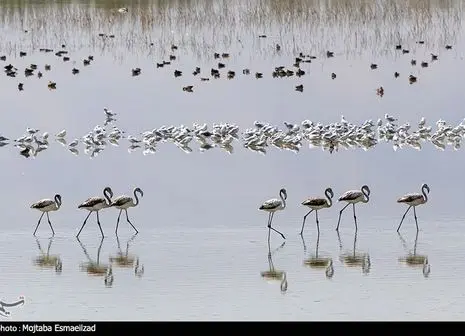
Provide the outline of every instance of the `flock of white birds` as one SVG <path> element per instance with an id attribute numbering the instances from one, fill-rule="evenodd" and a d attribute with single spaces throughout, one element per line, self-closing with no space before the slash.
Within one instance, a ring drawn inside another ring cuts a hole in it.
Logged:
<path id="1" fill-rule="evenodd" d="M 435 127 L 426 124 L 426 119 L 422 118 L 414 128 L 408 122 L 400 124 L 396 118 L 386 114 L 383 119 L 365 121 L 360 125 L 348 121 L 342 116 L 340 121 L 328 124 L 305 120 L 298 124 L 284 122 L 284 129 L 264 122 L 254 121 L 254 127 L 240 132 L 239 126 L 229 123 L 213 124 L 210 130 L 207 124 L 194 123 L 191 127 L 183 126 L 162 126 L 156 129 L 144 131 L 137 135 L 130 135 L 113 124 L 116 120 L 116 113 L 104 107 L 105 120 L 102 126 L 98 125 L 91 131 L 80 138 L 67 140 L 67 130 L 62 130 L 55 135 L 55 140 L 75 155 L 80 155 L 80 147 L 84 147 L 84 153 L 94 158 L 109 145 L 120 146 L 123 139 L 127 140 L 129 153 L 140 149 L 144 155 L 155 154 L 160 143 L 170 142 L 186 153 L 192 152 L 192 143 L 196 142 L 201 152 L 215 148 L 220 148 L 232 155 L 234 141 L 242 141 L 244 148 L 263 154 L 271 147 L 298 153 L 305 141 L 311 147 L 319 147 L 332 153 L 341 149 L 360 148 L 366 151 L 381 142 L 390 142 L 395 150 L 407 147 L 421 150 L 424 142 L 431 142 L 437 149 L 444 150 L 450 145 L 454 150 L 458 150 L 465 135 L 465 119 L 456 125 L 452 125 L 441 119 L 437 121 Z M 20 154 L 27 158 L 36 156 L 49 147 L 49 132 L 40 133 L 39 129 L 27 128 L 25 134 L 14 140 L 14 146 L 20 150 Z M 0 134 L 0 147 L 10 144 L 10 139 Z"/>

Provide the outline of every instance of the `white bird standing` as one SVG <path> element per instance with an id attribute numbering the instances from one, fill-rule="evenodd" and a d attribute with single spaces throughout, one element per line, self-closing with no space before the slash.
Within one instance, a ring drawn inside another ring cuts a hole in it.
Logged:
<path id="1" fill-rule="evenodd" d="M 285 189 L 283 188 L 279 191 L 280 199 L 275 199 L 277 198 L 266 200 L 259 208 L 259 210 L 262 210 L 270 213 L 269 214 L 268 222 L 267 226 L 269 230 L 268 235 L 268 242 L 270 239 L 270 231 L 272 230 L 278 233 L 282 236 L 283 239 L 286 239 L 284 235 L 279 231 L 273 228 L 272 226 L 272 222 L 274 215 L 276 211 L 284 210 L 286 206 L 287 193 Z"/>
<path id="2" fill-rule="evenodd" d="M 103 238 L 104 234 L 99 220 L 99 211 L 110 206 L 111 202 L 111 198 L 113 197 L 113 193 L 110 187 L 106 187 L 103 191 L 104 197 L 92 197 L 88 199 L 78 206 L 79 209 L 84 209 L 89 211 L 89 213 L 85 219 L 76 237 L 80 237 L 79 236 L 87 221 L 92 212 L 96 212 L 98 226 L 99 226 Z"/>
<path id="3" fill-rule="evenodd" d="M 307 216 L 313 211 L 315 211 L 317 228 L 319 234 L 319 227 L 318 210 L 325 208 L 328 208 L 332 206 L 332 199 L 334 196 L 334 194 L 331 188 L 326 188 L 325 193 L 326 198 L 319 198 L 321 197 L 314 198 L 310 198 L 301 203 L 303 204 L 302 205 L 309 207 L 311 210 L 304 216 L 301 230 L 300 235 L 303 235 L 304 227 Z"/>
<path id="4" fill-rule="evenodd" d="M 357 224 L 357 220 L 355 212 L 355 204 L 360 202 L 364 203 L 368 203 L 369 199 L 370 191 L 369 187 L 367 185 L 363 185 L 360 190 L 351 190 L 347 191 L 339 197 L 338 201 L 344 201 L 349 203 L 343 207 L 340 211 L 339 215 L 338 224 L 336 230 L 338 232 L 342 214 L 345 209 L 351 204 L 353 205 L 353 211 L 355 226 L 355 230 L 358 230 Z"/>
<path id="5" fill-rule="evenodd" d="M 55 235 L 55 233 L 50 220 L 48 212 L 52 211 L 56 211 L 61 207 L 62 201 L 61 195 L 57 194 L 56 194 L 54 198 L 54 200 L 50 199 L 43 199 L 36 202 L 31 205 L 30 208 L 35 209 L 36 209 L 42 212 L 42 214 L 39 219 L 38 223 L 33 234 L 35 236 L 37 230 L 40 224 L 42 218 L 45 213 L 47 214 L 47 219 L 49 224 L 52 231 L 52 234 Z"/>
<path id="6" fill-rule="evenodd" d="M 423 184 L 421 188 L 422 194 L 415 193 L 407 194 L 401 197 L 396 202 L 401 203 L 409 205 L 409 206 L 403 216 L 397 230 L 398 233 L 400 229 L 405 217 L 409 210 L 413 207 L 414 215 L 417 231 L 419 230 L 418 225 L 416 213 L 416 206 L 423 204 L 425 204 L 428 200 L 427 193 L 429 193 L 430 189 L 428 185 L 427 184 Z"/>
<path id="7" fill-rule="evenodd" d="M 133 192 L 135 200 L 135 203 L 133 198 L 129 196 L 123 195 L 116 198 L 114 200 L 110 205 L 120 210 L 117 221 L 115 232 L 117 234 L 120 217 L 123 210 L 125 211 L 127 222 L 132 226 L 134 230 L 138 233 L 138 231 L 129 219 L 127 210 L 128 208 L 137 206 L 139 203 L 139 199 L 137 195 L 138 192 L 142 198 L 143 196 L 143 192 L 140 188 L 136 187 Z"/>

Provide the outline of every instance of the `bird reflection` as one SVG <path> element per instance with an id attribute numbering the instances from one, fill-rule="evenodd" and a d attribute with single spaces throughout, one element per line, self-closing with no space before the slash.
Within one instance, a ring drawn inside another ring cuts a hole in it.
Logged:
<path id="1" fill-rule="evenodd" d="M 430 272 L 430 265 L 428 261 L 428 255 L 423 255 L 417 254 L 418 232 L 417 230 L 414 243 L 413 252 L 410 252 L 407 243 L 400 233 L 398 233 L 400 239 L 403 246 L 408 253 L 407 255 L 399 258 L 399 262 L 404 263 L 408 266 L 415 268 L 421 266 L 423 274 L 425 278 L 429 276 Z"/>
<path id="2" fill-rule="evenodd" d="M 133 256 L 129 254 L 129 247 L 130 243 L 134 240 L 137 234 L 136 232 L 126 243 L 126 248 L 125 252 L 122 251 L 119 238 L 117 234 L 116 237 L 118 249 L 118 251 L 115 256 L 111 256 L 110 255 L 109 260 L 111 264 L 115 264 L 115 266 L 123 268 L 133 268 L 136 257 Z"/>
<path id="3" fill-rule="evenodd" d="M 86 248 L 78 237 L 77 239 L 88 261 L 80 264 L 81 271 L 85 271 L 88 275 L 95 276 L 101 276 L 106 275 L 109 270 L 110 266 L 104 264 L 100 264 L 100 254 L 104 239 L 103 236 L 97 250 L 97 256 L 96 261 L 90 257 L 88 253 Z"/>
<path id="4" fill-rule="evenodd" d="M 282 293 L 286 292 L 288 287 L 287 276 L 285 271 L 276 270 L 274 264 L 273 265 L 272 255 L 282 248 L 285 244 L 285 242 L 283 242 L 280 246 L 273 251 L 271 251 L 271 247 L 269 243 L 268 244 L 268 256 L 269 270 L 261 272 L 261 276 L 269 282 L 280 281 L 280 288 Z"/>
<path id="5" fill-rule="evenodd" d="M 328 257 L 321 257 L 318 252 L 319 248 L 319 244 L 320 234 L 318 233 L 317 237 L 315 253 L 314 255 L 308 258 L 304 259 L 303 263 L 304 265 L 314 269 L 320 269 L 325 268 L 326 278 L 331 279 L 334 274 L 333 262 L 332 258 Z M 307 249 L 303 236 L 301 236 L 302 241 L 304 249 L 305 254 Z"/>
<path id="6" fill-rule="evenodd" d="M 59 255 L 50 255 L 50 249 L 53 241 L 53 237 L 49 239 L 47 250 L 45 253 L 42 247 L 38 238 L 36 238 L 36 242 L 39 250 L 40 251 L 40 255 L 33 259 L 33 264 L 43 269 L 49 269 L 54 268 L 56 273 L 60 274 L 62 271 L 62 263 L 61 259 Z"/>
<path id="7" fill-rule="evenodd" d="M 134 272 L 136 276 L 137 277 L 142 277 L 144 273 L 144 265 L 140 265 L 139 258 L 136 259 L 136 264 L 134 268 Z"/>
<path id="8" fill-rule="evenodd" d="M 339 258 L 341 262 L 345 265 L 349 267 L 361 267 L 363 274 L 368 275 L 371 269 L 371 264 L 370 257 L 368 253 L 357 253 L 356 250 L 357 237 L 357 233 L 354 234 L 353 251 L 349 252 L 342 253 L 343 245 L 339 233 L 337 232 L 338 239 L 341 253 Z"/>

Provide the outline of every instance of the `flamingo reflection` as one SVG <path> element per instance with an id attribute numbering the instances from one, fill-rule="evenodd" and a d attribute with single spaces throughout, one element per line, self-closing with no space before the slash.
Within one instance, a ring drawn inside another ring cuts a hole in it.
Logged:
<path id="1" fill-rule="evenodd" d="M 430 265 L 428 261 L 428 256 L 426 255 L 417 254 L 418 231 L 416 233 L 413 250 L 414 251 L 410 252 L 407 243 L 400 233 L 398 233 L 399 237 L 404 248 L 408 253 L 407 255 L 399 258 L 399 262 L 407 265 L 413 268 L 422 267 L 423 276 L 426 278 L 430 275 Z"/>
<path id="2" fill-rule="evenodd" d="M 273 251 L 271 251 L 271 247 L 269 242 L 268 245 L 268 256 L 269 270 L 261 272 L 261 277 L 265 279 L 270 282 L 280 281 L 280 288 L 282 293 L 285 293 L 287 291 L 288 285 L 286 272 L 284 271 L 277 270 L 274 265 L 272 258 L 272 255 L 282 248 L 285 244 L 285 242 L 283 242 L 280 246 Z"/>
<path id="3" fill-rule="evenodd" d="M 124 252 L 121 248 L 120 240 L 118 235 L 116 235 L 117 244 L 118 248 L 118 252 L 114 256 L 110 256 L 109 259 L 110 263 L 115 265 L 116 267 L 125 268 L 134 268 L 134 272 L 137 277 L 141 277 L 144 272 L 144 266 L 140 265 L 139 258 L 140 257 L 129 254 L 129 246 L 134 240 L 138 233 L 136 233 L 130 237 L 126 244 L 126 248 Z"/>
<path id="4" fill-rule="evenodd" d="M 97 251 L 97 256 L 96 260 L 92 259 L 88 253 L 86 248 L 79 238 L 77 239 L 88 261 L 81 263 L 80 267 L 81 271 L 85 272 L 91 276 L 105 276 L 104 281 L 106 286 L 111 287 L 113 283 L 113 273 L 111 265 L 101 264 L 100 261 L 100 257 L 101 249 L 103 244 L 104 238 L 102 237 L 99 244 Z"/>
<path id="5" fill-rule="evenodd" d="M 36 242 L 39 250 L 40 251 L 40 255 L 33 259 L 33 264 L 43 269 L 49 269 L 54 268 L 56 273 L 60 274 L 62 271 L 62 263 L 61 259 L 59 255 L 50 255 L 50 249 L 54 238 L 49 238 L 48 247 L 46 253 L 42 248 L 40 242 L 38 238 L 36 238 Z"/>
<path id="6" fill-rule="evenodd" d="M 110 263 L 114 264 L 119 267 L 124 268 L 132 268 L 134 264 L 135 260 L 135 257 L 129 254 L 129 247 L 130 243 L 134 240 L 137 234 L 136 232 L 126 243 L 126 248 L 125 252 L 122 251 L 119 238 L 117 234 L 116 237 L 118 249 L 118 253 L 114 256 L 110 256 L 109 259 Z"/>
<path id="7" fill-rule="evenodd" d="M 306 259 L 304 259 L 303 263 L 304 265 L 314 269 L 325 269 L 326 278 L 331 279 L 334 274 L 333 262 L 332 258 L 328 257 L 324 257 L 320 256 L 318 252 L 319 248 L 319 243 L 320 235 L 318 232 L 315 251 L 314 255 Z M 307 249 L 303 236 L 301 236 L 302 241 L 304 249 L 304 254 Z"/>
<path id="8" fill-rule="evenodd" d="M 354 234 L 353 248 L 351 252 L 342 253 L 343 245 L 340 236 L 339 232 L 337 232 L 338 240 L 341 254 L 339 258 L 342 264 L 349 267 L 361 267 L 363 274 L 368 275 L 371 269 L 371 264 L 370 257 L 368 253 L 357 253 L 356 251 L 357 237 L 357 233 Z"/>

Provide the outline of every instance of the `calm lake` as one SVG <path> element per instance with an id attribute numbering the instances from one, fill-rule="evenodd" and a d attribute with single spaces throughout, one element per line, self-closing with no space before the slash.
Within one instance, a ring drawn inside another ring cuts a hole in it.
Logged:
<path id="1" fill-rule="evenodd" d="M 465 241 L 463 150 L 449 145 L 442 151 L 426 140 L 419 151 L 408 146 L 394 151 L 392 144 L 381 141 L 371 149 L 351 148 L 331 152 L 303 144 L 298 153 L 269 147 L 265 156 L 244 147 L 241 134 L 258 120 L 285 129 L 284 122 L 300 124 L 304 119 L 325 125 L 341 121 L 341 116 L 357 125 L 391 116 L 415 129 L 423 116 L 434 131 L 439 118 L 454 127 L 464 119 L 464 4 L 460 1 L 344 1 L 305 0 L 183 1 L 101 1 L 9 1 L 0 3 L 0 65 L 17 67 L 16 77 L 0 73 L 0 135 L 10 139 L 0 150 L 2 170 L 0 257 L 0 301 L 11 303 L 25 297 L 25 305 L 5 308 L 11 314 L 3 320 L 463 320 L 465 300 L 463 288 Z M 125 137 L 91 158 L 81 140 L 75 147 L 80 153 L 74 156 L 68 144 L 105 123 L 104 107 L 118 114 L 107 130 L 115 127 L 140 140 L 144 131 L 169 126 L 230 123 L 240 128 L 232 155 L 217 147 L 202 152 L 193 141 L 191 154 L 183 152 L 172 143 L 159 143 L 154 154 L 144 155 L 142 147 L 128 153 L 129 141 Z M 101 196 L 105 186 L 110 186 L 116 195 L 130 195 L 137 186 L 145 192 L 138 206 L 127 210 L 131 221 L 140 232 L 135 236 L 123 213 L 117 237 L 114 233 L 119 210 L 112 208 L 99 212 L 104 236 L 103 241 L 93 213 L 78 240 L 76 236 L 88 212 L 77 207 L 90 196 Z M 27 127 L 49 133 L 49 147 L 35 157 L 24 157 L 13 141 L 25 134 Z M 339 235 L 335 230 L 342 204 L 336 200 L 346 191 L 367 184 L 371 190 L 369 203 L 357 205 L 357 236 L 351 206 L 343 213 Z M 408 214 L 399 235 L 396 229 L 407 206 L 396 203 L 397 198 L 409 192 L 419 193 L 424 182 L 431 188 L 427 203 L 416 208 L 420 230 L 417 235 L 413 213 Z M 334 189 L 333 207 L 319 211 L 320 231 L 317 235 L 314 213 L 308 216 L 303 238 L 299 235 L 303 217 L 309 210 L 300 203 L 310 196 L 323 197 L 326 187 Z M 287 208 L 275 214 L 272 226 L 286 234 L 286 242 L 273 232 L 268 246 L 267 213 L 257 210 L 265 200 L 278 197 L 280 188 L 287 188 Z M 52 239 L 45 215 L 35 237 L 33 233 L 41 212 L 30 208 L 32 203 L 61 194 L 62 208 L 49 214 L 56 234 Z M 297 72 L 294 64 L 300 53 L 316 57 L 299 64 L 305 75 L 273 78 L 272 73 L 279 65 Z M 65 129 L 67 145 L 55 141 L 55 134 Z M 220 79 L 210 76 L 224 62 Z M 37 64 L 32 76 L 25 76 L 25 69 Z M 311 264 L 318 255 L 324 265 Z M 227 79 L 227 71 L 235 71 L 235 78 Z M 113 282 L 106 274 L 111 264 Z M 174 77 L 174 70 L 182 71 L 182 76 Z M 193 93 L 182 89 L 193 85 Z M 376 95 L 381 86 L 385 95 Z M 418 79 L 410 84 L 410 74 Z M 303 84 L 302 93 L 294 89 Z"/>

